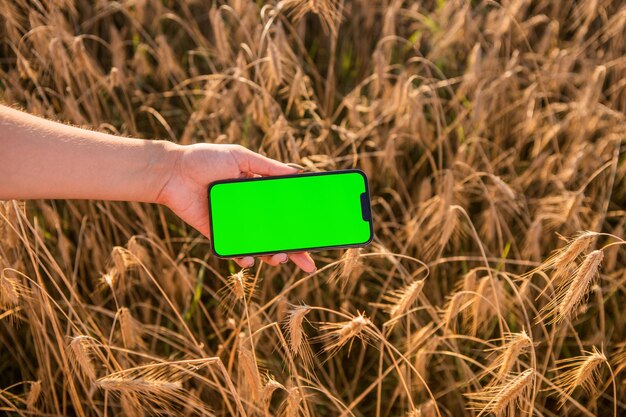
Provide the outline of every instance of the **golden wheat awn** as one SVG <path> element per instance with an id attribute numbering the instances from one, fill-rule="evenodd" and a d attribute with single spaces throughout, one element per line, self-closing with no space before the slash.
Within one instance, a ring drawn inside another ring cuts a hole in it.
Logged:
<path id="1" fill-rule="evenodd" d="M 141 378 L 105 377 L 98 380 L 97 383 L 98 387 L 104 390 L 119 391 L 125 393 L 138 393 L 146 396 L 148 395 L 156 397 L 154 398 L 165 397 L 171 392 L 183 389 L 182 385 L 176 381 L 162 380 L 154 378 Z"/>
<path id="2" fill-rule="evenodd" d="M 431 361 L 438 348 L 442 343 L 443 339 L 439 336 L 435 335 L 430 328 L 424 328 L 428 330 L 421 335 L 427 334 L 427 336 L 421 345 L 411 345 L 411 349 L 417 349 L 412 361 L 415 369 L 421 376 L 428 377 L 431 373 Z M 419 389 L 423 390 L 421 383 Z M 415 339 L 411 340 L 415 342 Z"/>
<path id="3" fill-rule="evenodd" d="M 407 312 L 411 306 L 415 303 L 421 292 L 426 280 L 422 279 L 413 282 L 400 289 L 391 291 L 382 298 L 387 302 L 384 306 L 393 320 L 397 319 Z"/>
<path id="4" fill-rule="evenodd" d="M 462 306 L 463 302 L 466 298 L 466 293 L 456 292 L 451 296 L 446 304 L 443 309 L 442 320 L 445 326 L 445 328 L 454 332 L 457 330 L 456 322 L 457 316 L 462 310 Z"/>
<path id="5" fill-rule="evenodd" d="M 590 395 L 597 391 L 597 384 L 600 379 L 601 367 L 608 362 L 606 356 L 595 347 L 590 351 L 583 351 L 584 355 L 560 360 L 556 362 L 556 369 L 560 372 L 553 381 L 556 387 L 558 387 L 559 403 L 561 407 L 577 387 L 581 387 Z"/>
<path id="6" fill-rule="evenodd" d="M 304 330 L 303 326 L 306 319 L 306 315 L 311 311 L 310 307 L 304 305 L 300 306 L 294 306 L 288 311 L 284 326 L 291 351 L 293 354 L 294 358 L 299 358 L 303 363 L 306 369 L 310 369 L 313 361 L 311 347 L 310 347 L 307 335 Z"/>
<path id="7" fill-rule="evenodd" d="M 549 319 L 548 323 L 559 323 L 569 318 L 577 313 L 576 309 L 584 300 L 594 281 L 598 274 L 598 270 L 604 257 L 603 250 L 595 250 L 587 255 L 584 260 L 572 274 L 557 288 L 556 293 L 552 299 L 542 310 L 542 320 Z"/>
<path id="8" fill-rule="evenodd" d="M 76 375 L 80 375 L 87 380 L 93 382 L 96 378 L 96 372 L 93 360 L 93 350 L 96 349 L 96 344 L 94 340 L 87 336 L 82 335 L 72 338 L 68 345 L 68 353 L 72 364 L 71 369 Z"/>
<path id="9" fill-rule="evenodd" d="M 337 30 L 338 21 L 341 17 L 339 10 L 341 3 L 334 0 L 284 0 L 282 4 L 293 16 L 295 20 L 299 20 L 309 12 L 318 15 L 325 30 L 330 30 L 335 34 Z"/>
<path id="10" fill-rule="evenodd" d="M 558 272 L 563 270 L 567 271 L 578 256 L 584 252 L 588 248 L 594 237 L 598 235 L 597 233 L 587 231 L 587 232 L 582 233 L 570 242 L 558 255 L 554 260 L 554 267 Z"/>
<path id="11" fill-rule="evenodd" d="M 581 233 L 569 242 L 546 261 L 543 265 L 555 268 L 552 280 L 555 285 L 560 285 L 563 279 L 567 277 L 575 267 L 575 261 L 586 251 L 593 240 L 599 234 L 594 232 L 588 231 Z"/>
<path id="12" fill-rule="evenodd" d="M 3 270 L 0 276 L 0 307 L 4 310 L 8 310 L 13 308 L 18 305 L 23 294 L 25 289 L 21 283 L 17 280 L 8 276 Z"/>
<path id="13" fill-rule="evenodd" d="M 95 385 L 103 391 L 110 392 L 120 398 L 125 398 L 127 408 L 138 411 L 149 406 L 153 412 L 158 414 L 171 412 L 182 404 L 190 408 L 190 412 L 207 412 L 206 406 L 197 403 L 197 400 L 183 389 L 183 381 L 192 377 L 203 368 L 214 364 L 215 360 L 211 358 L 204 359 L 153 364 L 132 368 L 124 369 L 102 377 L 95 381 Z M 143 406 L 137 402 L 144 402 Z"/>
<path id="14" fill-rule="evenodd" d="M 38 399 L 41 393 L 41 381 L 36 381 L 32 383 L 26 399 L 26 406 L 27 410 L 31 412 L 35 411 Z"/>
<path id="15" fill-rule="evenodd" d="M 526 408 L 529 398 L 528 398 L 535 376 L 535 371 L 532 369 L 528 369 L 517 375 L 508 375 L 505 381 L 498 385 L 493 385 L 486 387 L 482 392 L 467 394 L 471 400 L 470 407 L 482 413 L 491 413 L 496 416 L 512 416 L 516 415 Z"/>
<path id="16" fill-rule="evenodd" d="M 256 359 L 250 348 L 248 347 L 248 343 L 245 343 L 245 338 L 241 338 L 243 339 L 239 345 L 237 354 L 239 377 L 238 381 L 241 387 L 240 392 L 243 398 L 253 403 L 258 400 L 261 393 L 262 385 L 261 377 Z"/>
<path id="17" fill-rule="evenodd" d="M 355 280 L 359 278 L 362 272 L 362 261 L 360 258 L 361 252 L 361 248 L 350 248 L 345 251 L 337 269 L 330 279 L 330 283 L 340 282 L 341 286 L 344 288 Z"/>
<path id="18" fill-rule="evenodd" d="M 261 399 L 263 406 L 264 412 L 267 416 L 269 413 L 271 405 L 272 397 L 275 391 L 280 389 L 283 390 L 287 390 L 284 386 L 268 375 L 262 389 L 261 395 Z"/>
<path id="19" fill-rule="evenodd" d="M 348 351 L 352 349 L 352 344 L 355 338 L 367 342 L 371 336 L 368 328 L 372 323 L 363 313 L 359 313 L 348 321 L 338 322 L 328 322 L 320 323 L 319 330 L 322 334 L 316 338 L 315 342 L 320 342 L 324 345 L 323 350 L 328 353 L 330 357 L 336 354 L 344 345 L 348 344 Z"/>
<path id="20" fill-rule="evenodd" d="M 117 314 L 119 322 L 123 346 L 129 349 L 134 349 L 144 344 L 141 339 L 142 333 L 142 328 L 140 323 L 133 317 L 128 308 L 123 307 L 118 310 Z"/>
<path id="21" fill-rule="evenodd" d="M 505 343 L 501 346 L 493 350 L 498 353 L 491 366 L 497 369 L 494 381 L 500 381 L 510 373 L 520 357 L 533 348 L 533 342 L 524 329 L 518 333 L 506 334 L 504 339 Z"/>
<path id="22" fill-rule="evenodd" d="M 296 387 L 292 387 L 287 389 L 287 394 L 286 398 L 281 405 L 278 410 L 278 416 L 283 417 L 297 417 L 302 415 L 306 415 L 305 409 L 303 407 L 303 402 L 305 398 L 300 388 Z"/>
<path id="23" fill-rule="evenodd" d="M 251 280 L 251 277 L 248 270 L 244 268 L 238 272 L 230 275 L 227 279 L 226 285 L 218 291 L 221 297 L 221 303 L 226 309 L 231 309 L 238 303 L 246 303 L 249 298 L 252 294 L 254 289 L 254 284 Z"/>
<path id="24" fill-rule="evenodd" d="M 320 269 L 310 276 L 287 264 L 272 268 L 257 260 L 255 267 L 240 271 L 233 262 L 212 257 L 208 241 L 162 206 L 139 203 L 67 200 L 7 201 L 0 204 L 0 414 L 92 417 L 166 415 L 189 416 L 470 416 L 503 415 L 616 416 L 626 414 L 626 324 L 625 200 L 626 196 L 626 5 L 618 1 L 425 1 L 247 0 L 99 2 L 76 0 L 0 2 L 0 102 L 50 119 L 121 135 L 170 140 L 179 143 L 236 143 L 309 172 L 357 167 L 368 174 L 376 234 L 370 247 L 314 253 Z"/>

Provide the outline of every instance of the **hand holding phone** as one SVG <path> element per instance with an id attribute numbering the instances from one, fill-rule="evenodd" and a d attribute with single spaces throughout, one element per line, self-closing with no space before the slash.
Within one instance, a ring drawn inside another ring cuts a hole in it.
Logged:
<path id="1" fill-rule="evenodd" d="M 226 179 L 248 177 L 254 175 L 273 176 L 295 174 L 298 170 L 278 161 L 266 157 L 238 145 L 200 143 L 188 145 L 182 145 L 167 143 L 163 159 L 154 163 L 154 177 L 146 180 L 147 187 L 153 183 L 159 191 L 153 201 L 166 206 L 188 224 L 210 239 L 210 233 L 208 213 L 207 184 Z M 288 258 L 306 272 L 313 272 L 316 266 L 307 252 L 294 252 L 288 254 Z M 263 261 L 274 266 L 285 260 L 285 253 L 258 257 Z M 240 267 L 251 267 L 254 263 L 255 258 L 251 256 L 232 258 Z"/>

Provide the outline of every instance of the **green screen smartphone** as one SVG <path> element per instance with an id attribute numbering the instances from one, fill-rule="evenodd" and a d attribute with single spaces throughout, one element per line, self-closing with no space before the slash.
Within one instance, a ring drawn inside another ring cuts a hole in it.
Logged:
<path id="1" fill-rule="evenodd" d="M 367 176 L 361 170 L 342 170 L 325 172 L 217 181 L 211 184 L 208 189 L 210 232 L 213 252 L 220 257 L 238 257 L 242 256 L 363 246 L 371 242 L 373 235 L 373 228 Z"/>

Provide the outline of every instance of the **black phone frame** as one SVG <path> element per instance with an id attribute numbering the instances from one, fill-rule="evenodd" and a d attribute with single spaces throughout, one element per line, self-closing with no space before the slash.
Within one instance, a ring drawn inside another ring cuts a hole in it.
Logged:
<path id="1" fill-rule="evenodd" d="M 306 252 L 327 250 L 363 247 L 369 245 L 372 241 L 374 237 L 373 215 L 368 178 L 362 170 L 358 169 L 346 169 L 344 170 L 337 170 L 317 172 L 301 173 L 285 175 L 230 179 L 222 180 L 218 180 L 208 185 L 207 190 L 208 210 L 210 237 L 210 244 L 211 252 L 217 257 L 225 259 L 229 259 L 247 256 L 253 256 L 270 255 L 280 253 Z M 213 226 L 213 222 L 211 212 L 211 189 L 218 184 L 236 183 L 241 182 L 264 181 L 280 179 L 328 175 L 346 174 L 347 173 L 359 173 L 364 179 L 366 199 L 368 205 L 369 221 L 370 234 L 369 238 L 366 242 L 354 244 L 325 246 L 274 251 L 237 254 L 224 256 L 217 253 L 214 243 Z"/>

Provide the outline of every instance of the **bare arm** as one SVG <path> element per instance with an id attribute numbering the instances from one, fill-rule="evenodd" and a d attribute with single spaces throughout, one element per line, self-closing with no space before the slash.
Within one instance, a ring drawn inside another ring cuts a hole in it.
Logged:
<path id="1" fill-rule="evenodd" d="M 165 141 L 124 138 L 65 125 L 33 116 L 4 106 L 0 106 L 0 200 L 13 199 L 89 199 L 131 201 L 157 203 L 167 206 L 183 220 L 209 238 L 207 187 L 211 182 L 222 179 L 237 178 L 251 174 L 266 175 L 294 174 L 297 170 L 282 163 L 258 154 L 240 146 L 202 143 L 184 146 Z M 315 265 L 308 253 L 278 254 L 260 258 L 269 264 L 276 265 L 290 259 L 308 273 L 315 270 Z M 251 266 L 254 262 L 252 256 L 236 259 L 241 266 Z"/>
<path id="2" fill-rule="evenodd" d="M 0 199 L 36 199 L 40 198 L 117 200 L 147 202 L 154 202 L 167 179 L 166 172 L 171 171 L 174 165 L 173 149 L 176 145 L 171 142 L 125 138 L 73 127 L 30 115 L 4 106 L 0 106 Z"/>

